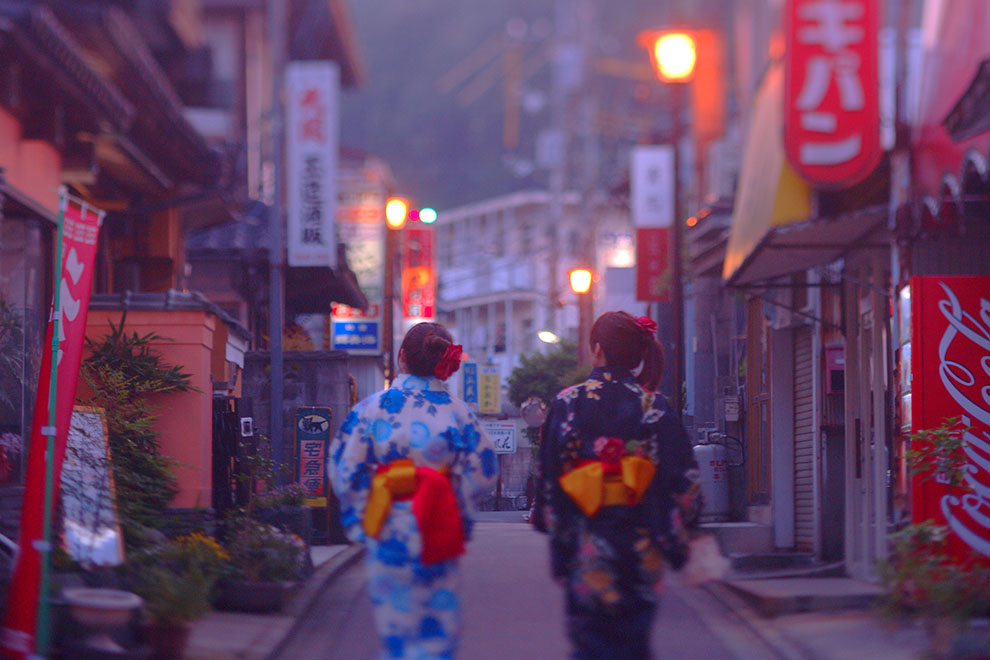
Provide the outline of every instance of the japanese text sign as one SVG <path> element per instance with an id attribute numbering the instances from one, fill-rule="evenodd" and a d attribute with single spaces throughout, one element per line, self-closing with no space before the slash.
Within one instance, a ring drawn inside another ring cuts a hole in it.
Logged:
<path id="1" fill-rule="evenodd" d="M 336 239 L 334 223 L 336 199 L 339 69 L 335 63 L 328 61 L 299 61 L 288 64 L 286 71 L 286 95 L 287 211 L 287 245 L 289 265 L 299 267 L 323 266 L 332 267 L 336 266 Z"/>
<path id="2" fill-rule="evenodd" d="M 464 362 L 461 369 L 462 377 L 462 398 L 473 410 L 478 411 L 479 401 L 479 389 L 478 364 L 473 362 Z"/>
<path id="3" fill-rule="evenodd" d="M 879 128 L 878 35 L 879 0 L 788 0 L 786 12 L 786 42 L 784 112 L 784 138 L 787 157 L 796 172 L 811 184 L 826 187 L 848 186 L 861 180 L 874 169 L 882 153 Z"/>
<path id="4" fill-rule="evenodd" d="M 674 220 L 675 210 L 675 166 L 674 147 L 670 145 L 636 146 L 631 152 L 630 183 L 630 201 L 633 224 L 638 227 L 670 227 Z"/>
<path id="5" fill-rule="evenodd" d="M 301 407 L 296 409 L 295 419 L 296 475 L 297 480 L 304 490 L 304 504 L 308 506 L 326 507 L 327 503 L 326 465 L 331 432 L 331 424 L 332 414 L 330 409 L 325 407 Z"/>
<path id="6" fill-rule="evenodd" d="M 672 274 L 670 266 L 670 228 L 664 227 L 641 228 L 636 228 L 636 300 L 645 302 L 670 301 Z"/>
<path id="7" fill-rule="evenodd" d="M 436 284 L 433 263 L 433 231 L 429 229 L 416 229 L 407 227 L 404 232 L 402 283 L 403 318 L 418 318 L 431 319 L 434 315 Z"/>
<path id="8" fill-rule="evenodd" d="M 485 414 L 497 414 L 501 411 L 500 404 L 500 387 L 501 383 L 499 369 L 498 365 L 483 365 L 480 367 L 479 408 L 480 413 Z"/>
<path id="9" fill-rule="evenodd" d="M 937 429 L 949 418 L 960 418 L 964 453 L 967 463 L 961 486 L 951 487 L 945 479 L 916 477 L 912 485 L 912 518 L 916 523 L 931 519 L 950 528 L 949 544 L 960 558 L 976 553 L 990 559 L 990 401 L 987 394 L 990 387 L 990 276 L 929 276 L 911 278 L 912 322 L 911 376 L 912 431 Z"/>
<path id="10" fill-rule="evenodd" d="M 482 426 L 485 432 L 493 442 L 496 454 L 515 454 L 517 449 L 516 426 L 513 422 L 491 421 L 486 420 L 482 422 Z"/>

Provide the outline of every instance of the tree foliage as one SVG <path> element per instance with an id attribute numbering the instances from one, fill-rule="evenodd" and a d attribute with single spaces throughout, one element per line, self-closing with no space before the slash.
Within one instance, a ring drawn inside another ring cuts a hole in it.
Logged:
<path id="1" fill-rule="evenodd" d="M 563 340 L 546 353 L 537 352 L 521 356 L 520 365 L 513 370 L 508 379 L 509 390 L 508 394 L 510 401 L 518 407 L 529 397 L 534 396 L 541 398 L 549 404 L 561 389 L 587 379 L 589 368 L 578 366 L 576 342 Z"/>
<path id="2" fill-rule="evenodd" d="M 162 455 L 154 426 L 156 419 L 150 396 L 177 392 L 197 390 L 191 385 L 190 375 L 183 372 L 181 367 L 167 364 L 153 348 L 153 344 L 166 339 L 153 332 L 144 335 L 124 333 L 125 314 L 118 327 L 111 324 L 111 333 L 96 341 L 86 338 L 89 356 L 84 360 L 81 373 L 95 395 L 88 403 L 104 409 L 107 423 L 118 511 L 128 544 L 140 542 L 142 528 L 158 528 L 163 513 L 177 492 L 172 460 Z"/>

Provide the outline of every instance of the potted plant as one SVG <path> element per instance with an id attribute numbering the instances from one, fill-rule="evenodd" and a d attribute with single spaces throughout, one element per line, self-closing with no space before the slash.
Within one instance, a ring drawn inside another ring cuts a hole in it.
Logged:
<path id="1" fill-rule="evenodd" d="M 949 528 L 930 520 L 909 525 L 890 536 L 891 547 L 889 558 L 878 565 L 884 592 L 880 602 L 881 613 L 896 619 L 914 619 L 920 621 L 929 635 L 928 658 L 947 658 L 956 638 L 974 616 L 990 614 L 990 569 L 973 553 L 969 557 L 949 552 Z M 967 460 L 964 450 L 966 429 L 960 423 L 959 418 L 948 418 L 938 428 L 922 430 L 910 436 L 911 445 L 907 457 L 912 474 L 925 479 L 935 479 L 962 494 L 969 489 L 965 479 Z"/>
<path id="2" fill-rule="evenodd" d="M 188 640 L 191 622 L 202 616 L 209 608 L 212 593 L 219 578 L 227 569 L 230 556 L 215 540 L 201 533 L 196 532 L 167 542 L 155 548 L 136 553 L 124 568 L 125 580 L 134 592 L 144 598 L 144 621 L 141 634 L 154 651 L 156 660 L 169 660 L 180 657 Z"/>
<path id="3" fill-rule="evenodd" d="M 305 542 L 298 536 L 245 516 L 230 525 L 231 533 L 226 544 L 230 554 L 229 571 L 224 577 L 216 605 L 221 608 L 242 611 L 273 611 L 281 609 L 289 587 L 301 578 L 308 564 L 308 551 Z"/>

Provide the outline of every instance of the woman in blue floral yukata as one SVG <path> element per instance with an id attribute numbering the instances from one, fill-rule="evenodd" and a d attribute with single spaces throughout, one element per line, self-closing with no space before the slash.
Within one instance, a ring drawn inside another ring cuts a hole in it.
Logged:
<path id="1" fill-rule="evenodd" d="M 637 380 L 645 368 L 659 370 L 663 355 L 654 337 L 656 324 L 646 317 L 635 318 L 624 312 L 607 312 L 596 320 L 589 335 L 594 365 L 588 380 L 559 392 L 541 432 L 540 460 L 542 504 L 536 510 L 536 526 L 549 534 L 553 575 L 566 590 L 567 631 L 577 660 L 637 660 L 650 658 L 649 632 L 658 607 L 660 584 L 665 560 L 677 569 L 684 565 L 687 552 L 686 526 L 695 524 L 697 514 L 698 472 L 686 433 L 664 396 L 653 391 L 660 373 L 651 373 L 641 382 Z"/>
<path id="2" fill-rule="evenodd" d="M 451 660 L 454 656 L 458 639 L 460 605 L 457 590 L 458 556 L 463 553 L 475 501 L 490 491 L 499 473 L 494 446 L 464 402 L 450 395 L 444 382 L 459 368 L 462 352 L 445 327 L 435 323 L 420 323 L 409 330 L 398 352 L 400 374 L 391 387 L 356 404 L 340 428 L 331 450 L 330 477 L 341 507 L 341 520 L 351 540 L 367 543 L 368 586 L 383 647 L 381 657 L 420 660 Z"/>

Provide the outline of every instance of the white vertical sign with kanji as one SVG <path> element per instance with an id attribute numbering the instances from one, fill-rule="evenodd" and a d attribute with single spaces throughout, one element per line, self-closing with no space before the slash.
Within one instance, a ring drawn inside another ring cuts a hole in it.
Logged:
<path id="1" fill-rule="evenodd" d="M 295 61 L 287 64 L 286 75 L 287 235 L 288 265 L 297 267 L 336 266 L 336 240 L 334 222 L 337 196 L 336 185 L 339 121 L 339 66 L 331 61 Z"/>
<path id="2" fill-rule="evenodd" d="M 670 145 L 635 146 L 631 153 L 630 184 L 631 209 L 633 224 L 638 227 L 669 227 L 674 223 L 675 169 L 674 147 Z"/>

